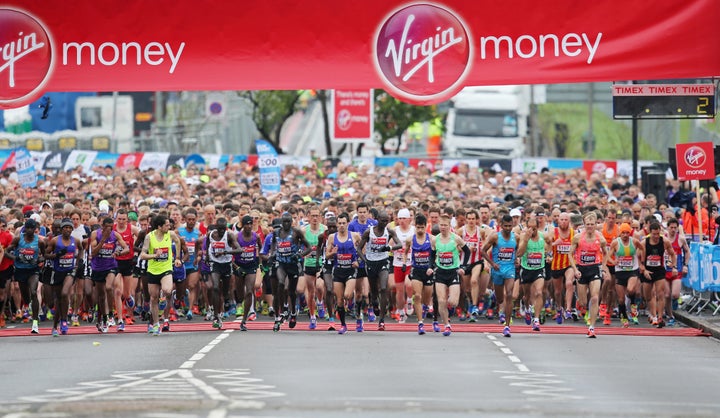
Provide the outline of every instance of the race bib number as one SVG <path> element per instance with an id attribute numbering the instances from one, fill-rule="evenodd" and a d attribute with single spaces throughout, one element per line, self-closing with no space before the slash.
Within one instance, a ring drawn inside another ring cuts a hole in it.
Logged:
<path id="1" fill-rule="evenodd" d="M 557 250 L 557 253 L 560 254 L 569 254 L 571 245 L 567 244 L 560 244 L 556 246 Z"/>
<path id="2" fill-rule="evenodd" d="M 352 254 L 336 254 L 337 266 L 341 268 L 350 268 L 352 264 L 353 260 L 352 259 Z"/>
<path id="3" fill-rule="evenodd" d="M 588 252 L 582 251 L 580 255 L 580 262 L 584 264 L 593 264 L 597 263 L 597 257 L 595 252 Z"/>
<path id="4" fill-rule="evenodd" d="M 651 267 L 658 267 L 662 266 L 662 257 L 659 255 L 649 255 L 646 260 L 646 266 Z"/>
<path id="5" fill-rule="evenodd" d="M 59 267 L 65 269 L 74 267 L 74 262 L 75 260 L 74 253 L 67 253 L 61 257 L 58 261 Z"/>
<path id="6" fill-rule="evenodd" d="M 633 266 L 634 262 L 634 258 L 631 256 L 621 256 L 617 258 L 616 263 L 616 267 L 622 270 L 631 270 Z"/>
<path id="7" fill-rule="evenodd" d="M 453 253 L 451 252 L 444 252 L 438 254 L 439 265 L 441 266 L 448 267 L 452 265 L 453 263 Z"/>
<path id="8" fill-rule="evenodd" d="M 502 262 L 508 262 L 513 261 L 514 255 L 515 252 L 513 248 L 507 247 L 503 248 L 501 248 L 498 253 L 498 260 Z"/>
<path id="9" fill-rule="evenodd" d="M 112 258 L 114 253 L 115 247 L 114 243 L 107 242 L 103 244 L 98 254 L 99 257 L 106 258 Z"/>
<path id="10" fill-rule="evenodd" d="M 528 266 L 534 267 L 538 267 L 543 264 L 542 263 L 542 259 L 543 255 L 542 253 L 529 253 L 527 256 L 527 262 Z"/>
<path id="11" fill-rule="evenodd" d="M 20 262 L 30 263 L 34 261 L 35 257 L 35 250 L 31 248 L 21 248 L 19 251 L 19 255 L 18 257 Z"/>
<path id="12" fill-rule="evenodd" d="M 423 252 L 413 252 L 413 258 L 416 265 L 421 265 L 425 266 L 430 264 L 430 253 L 426 251 L 421 251 Z"/>
<path id="13" fill-rule="evenodd" d="M 156 253 L 157 261 L 165 261 L 169 259 L 169 249 L 167 248 L 158 248 L 157 250 L 156 248 Z"/>

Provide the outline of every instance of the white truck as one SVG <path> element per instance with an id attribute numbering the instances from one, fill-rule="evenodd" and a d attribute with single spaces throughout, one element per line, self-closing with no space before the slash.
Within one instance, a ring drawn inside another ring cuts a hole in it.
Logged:
<path id="1" fill-rule="evenodd" d="M 486 86 L 466 87 L 451 100 L 451 105 L 447 115 L 445 137 L 443 143 L 444 150 L 448 156 L 459 157 L 465 156 L 497 158 L 501 157 L 514 158 L 524 156 L 532 99 L 537 103 L 545 102 L 545 86 L 515 85 L 506 86 Z"/>

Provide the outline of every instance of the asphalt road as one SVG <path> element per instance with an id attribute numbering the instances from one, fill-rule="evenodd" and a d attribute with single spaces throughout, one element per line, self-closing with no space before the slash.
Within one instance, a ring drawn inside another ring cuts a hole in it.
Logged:
<path id="1" fill-rule="evenodd" d="M 72 335 L 58 338 L 26 336 L 0 339 L 0 410 L 8 417 L 132 416 L 137 417 L 236 417 L 251 416 L 318 417 L 357 416 L 367 417 L 502 416 L 720 416 L 720 402 L 716 395 L 720 385 L 720 345 L 716 339 L 700 337 L 601 335 L 595 341 L 578 334 L 516 333 L 509 340 L 494 332 L 455 332 L 450 338 L 431 333 L 419 337 L 415 332 L 349 332 L 345 335 L 322 331 L 239 331 L 235 330 L 196 332 L 173 332 L 154 337 L 141 333 Z"/>

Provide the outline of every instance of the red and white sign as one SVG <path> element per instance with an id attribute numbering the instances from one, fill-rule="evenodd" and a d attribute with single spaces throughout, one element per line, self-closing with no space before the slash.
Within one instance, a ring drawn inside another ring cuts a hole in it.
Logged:
<path id="1" fill-rule="evenodd" d="M 374 132 L 374 107 L 373 90 L 334 90 L 332 93 L 332 109 L 333 119 L 331 133 L 332 140 L 336 142 L 362 142 L 371 140 Z"/>
<path id="2" fill-rule="evenodd" d="M 608 169 L 612 169 L 613 173 L 617 173 L 617 161 L 588 160 L 583 160 L 583 169 L 588 176 L 593 173 L 601 173 L 604 179 Z"/>
<path id="3" fill-rule="evenodd" d="M 714 143 L 710 142 L 700 142 L 696 143 L 676 144 L 676 155 L 678 179 L 682 181 L 693 180 L 707 180 L 715 178 Z"/>
<path id="4" fill-rule="evenodd" d="M 441 3 L 400 0 L 314 0 L 244 0 L 73 0 L 71 14 L 66 0 L 6 0 L 0 7 L 0 108 L 11 108 L 30 103 L 47 91 L 115 91 L 369 89 L 381 87 L 402 100 L 418 104 L 440 103 L 466 85 L 571 83 L 592 81 L 697 78 L 720 74 L 720 54 L 707 52 L 720 50 L 720 37 L 712 35 L 720 16 L 717 0 L 666 0 L 649 3 L 645 0 L 611 0 L 601 1 L 553 0 L 551 11 L 545 2 L 535 0 L 495 1 L 445 0 Z"/>

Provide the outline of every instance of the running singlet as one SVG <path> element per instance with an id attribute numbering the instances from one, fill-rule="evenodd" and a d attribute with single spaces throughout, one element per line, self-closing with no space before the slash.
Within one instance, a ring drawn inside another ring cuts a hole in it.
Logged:
<path id="1" fill-rule="evenodd" d="M 21 234 L 15 253 L 15 267 L 19 269 L 30 269 L 38 267 L 39 253 L 39 236 L 36 234 L 31 242 L 26 242 L 25 236 Z"/>
<path id="2" fill-rule="evenodd" d="M 515 234 L 511 231 L 509 239 L 505 239 L 502 233 L 498 233 L 497 237 L 498 237 L 497 245 L 494 246 L 492 252 L 493 261 L 500 266 L 500 271 L 504 268 L 514 267 L 516 256 L 517 243 Z"/>
<path id="3" fill-rule="evenodd" d="M 57 272 L 71 272 L 75 267 L 75 253 L 77 249 L 75 238 L 70 235 L 70 244 L 66 246 L 63 242 L 62 237 L 59 237 L 56 244 L 55 252 L 58 253 L 64 249 L 66 250 L 64 255 L 56 257 L 53 261 L 53 270 Z"/>
<path id="4" fill-rule="evenodd" d="M 129 225 L 126 226 L 125 231 L 121 233 L 121 232 L 117 231 L 117 225 L 113 225 L 113 230 L 122 237 L 123 241 L 128 245 L 131 250 L 134 246 L 134 238 L 132 232 L 132 227 Z M 129 251 L 127 254 L 121 255 L 115 255 L 116 260 L 132 260 L 134 256 L 133 251 Z"/>
<path id="5" fill-rule="evenodd" d="M 314 233 L 309 225 L 305 230 L 305 237 L 311 247 L 311 251 L 304 259 L 304 265 L 307 267 L 315 267 L 320 264 L 317 258 L 317 248 L 320 242 L 320 236 L 324 234 L 326 228 L 323 224 L 319 224 L 319 230 Z"/>
<path id="6" fill-rule="evenodd" d="M 626 246 L 620 238 L 616 238 L 618 244 L 618 248 L 614 254 L 616 269 L 616 271 L 633 271 L 639 269 L 639 264 L 637 254 L 637 250 L 631 238 Z"/>
<path id="7" fill-rule="evenodd" d="M 375 227 L 369 229 L 369 240 L 366 249 L 365 257 L 367 261 L 380 261 L 387 260 L 389 257 L 388 251 L 381 251 L 380 248 L 389 244 L 389 234 L 387 228 L 384 229 L 382 235 L 378 236 L 374 233 Z"/>
<path id="8" fill-rule="evenodd" d="M 521 259 L 521 265 L 524 270 L 537 270 L 545 268 L 545 259 L 544 255 L 545 251 L 545 241 L 541 232 L 538 231 L 538 236 L 536 240 L 529 239 L 528 241 L 526 250 Z"/>
<path id="9" fill-rule="evenodd" d="M 405 243 L 409 238 L 415 236 L 415 230 L 414 226 L 410 226 L 407 232 L 403 232 L 400 228 L 395 228 L 396 234 L 401 243 Z M 393 266 L 402 267 L 403 265 L 403 261 L 405 248 L 405 244 L 402 247 L 394 252 L 393 261 Z"/>
<path id="10" fill-rule="evenodd" d="M 233 255 L 226 252 L 230 249 L 228 241 L 228 234 L 227 229 L 219 240 L 213 239 L 214 231 L 208 236 L 209 244 L 209 257 L 210 261 L 217 263 L 224 264 L 230 263 L 233 259 Z M 225 251 L 225 254 L 220 255 L 218 254 Z"/>
<path id="11" fill-rule="evenodd" d="M 147 273 L 155 275 L 160 275 L 173 270 L 173 262 L 172 241 L 169 232 L 164 235 L 161 241 L 158 241 L 154 230 L 148 234 L 150 234 L 148 254 L 156 254 L 156 250 L 160 250 L 156 259 L 152 259 L 148 260 Z"/>
<path id="12" fill-rule="evenodd" d="M 443 244 L 441 236 L 438 236 L 436 240 L 436 264 L 440 269 L 447 270 L 457 269 L 460 265 L 460 259 L 455 237 L 455 233 L 451 233 L 449 242 Z"/>
<path id="13" fill-rule="evenodd" d="M 431 243 L 430 239 L 429 234 L 426 233 L 424 242 L 420 243 L 417 240 L 417 235 L 412 236 L 412 247 L 411 251 L 412 263 L 412 267 L 415 269 L 425 269 L 430 268 L 431 264 Z"/>
<path id="14" fill-rule="evenodd" d="M 295 256 L 297 255 L 299 247 L 295 242 L 294 235 L 292 229 L 285 238 L 281 238 L 278 233 L 278 235 L 276 238 L 276 252 L 276 258 L 278 262 L 287 264 L 291 264 L 296 262 Z"/>
<path id="15" fill-rule="evenodd" d="M 580 266 L 587 266 L 600 264 L 602 260 L 600 244 L 599 234 L 596 230 L 593 242 L 587 242 L 585 234 L 581 235 L 577 247 L 575 256 L 576 264 Z"/>
<path id="16" fill-rule="evenodd" d="M 335 234 L 333 241 L 337 249 L 335 257 L 334 267 L 338 269 L 353 269 L 352 263 L 358 259 L 358 255 L 351 235 L 349 233 L 346 241 L 342 242 L 338 240 L 338 234 Z"/>
<path id="17" fill-rule="evenodd" d="M 195 263 L 196 253 L 196 244 L 200 236 L 200 232 L 196 225 L 191 231 L 188 231 L 186 227 L 181 227 L 178 231 L 178 233 L 185 242 L 187 247 L 188 255 L 188 259 L 185 263 L 184 266 L 186 270 L 192 270 L 196 269 Z"/>
<path id="18" fill-rule="evenodd" d="M 476 226 L 476 231 L 472 234 L 468 233 L 467 227 L 464 228 L 462 239 L 467 244 L 471 251 L 471 257 L 468 263 L 473 264 L 483 260 L 481 252 L 483 242 L 480 236 L 481 227 Z"/>
<path id="19" fill-rule="evenodd" d="M 601 232 L 605 239 L 608 246 L 608 251 L 610 244 L 614 240 L 619 237 L 619 227 L 617 223 L 615 223 L 612 229 L 608 230 L 607 224 L 604 222 Z M 607 266 L 612 266 L 616 264 L 614 260 L 613 254 L 609 254 L 607 262 Z"/>
<path id="20" fill-rule="evenodd" d="M 672 247 L 676 255 L 676 266 L 675 266 L 678 270 L 682 270 L 682 266 L 684 265 L 684 252 L 682 247 L 680 246 L 679 241 L 680 234 L 676 233 L 675 239 L 672 242 Z M 672 271 L 673 268 L 669 267 L 671 264 L 671 258 L 669 254 L 665 254 L 665 261 L 666 271 Z"/>
<path id="21" fill-rule="evenodd" d="M 237 239 L 239 247 L 240 245 L 241 252 L 236 254 L 234 258 L 236 263 L 242 265 L 252 265 L 258 263 L 258 257 L 257 253 L 258 243 L 259 238 L 255 232 L 251 232 L 251 237 L 249 241 L 245 241 L 244 237 L 242 233 L 238 234 Z"/>
<path id="22" fill-rule="evenodd" d="M 553 245 L 552 252 L 553 250 L 553 258 L 551 264 L 551 270 L 562 270 L 570 266 L 570 250 L 575 231 L 573 228 L 569 228 L 569 236 L 566 238 L 560 238 L 560 233 L 560 229 L 556 227 L 554 232 L 555 240 L 556 241 L 560 239 L 560 243 L 556 245 Z"/>
<path id="23" fill-rule="evenodd" d="M 99 272 L 117 269 L 118 265 L 114 255 L 116 248 L 117 239 L 114 230 L 110 235 L 110 236 L 107 242 L 103 243 L 97 255 L 91 259 L 91 266 L 93 270 Z M 101 241 L 102 234 L 101 230 L 96 230 L 96 239 L 98 243 Z"/>
<path id="24" fill-rule="evenodd" d="M 659 242 L 653 245 L 650 242 L 650 237 L 647 237 L 645 243 L 645 252 L 646 250 L 645 265 L 646 269 L 656 272 L 665 271 L 665 250 L 663 237 L 660 237 Z"/>

